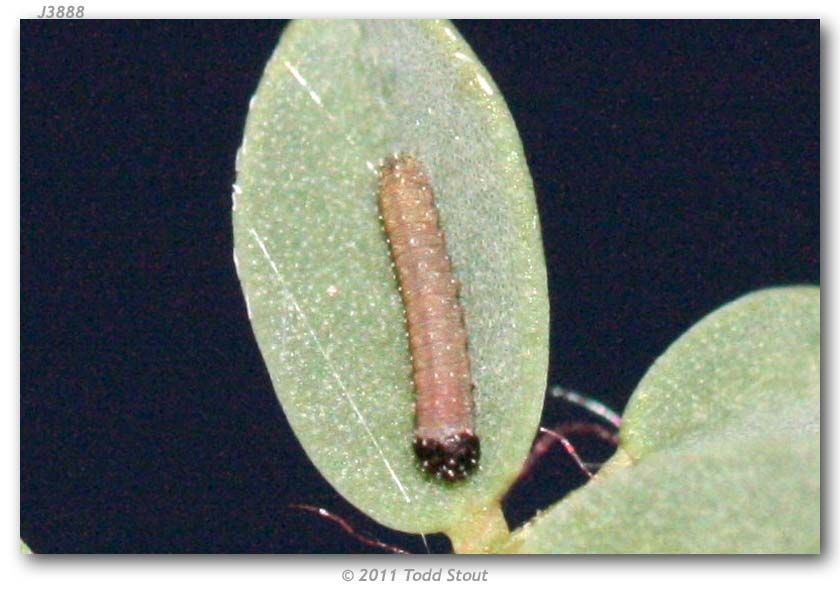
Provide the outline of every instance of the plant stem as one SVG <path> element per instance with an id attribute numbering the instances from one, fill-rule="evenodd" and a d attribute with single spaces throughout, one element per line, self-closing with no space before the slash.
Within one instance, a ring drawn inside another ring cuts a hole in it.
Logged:
<path id="1" fill-rule="evenodd" d="M 485 554 L 498 552 L 509 540 L 510 532 L 499 503 L 495 502 L 488 506 L 485 506 L 472 513 L 470 518 L 460 523 L 454 528 L 446 532 L 452 541 L 454 552 L 461 554 Z"/>

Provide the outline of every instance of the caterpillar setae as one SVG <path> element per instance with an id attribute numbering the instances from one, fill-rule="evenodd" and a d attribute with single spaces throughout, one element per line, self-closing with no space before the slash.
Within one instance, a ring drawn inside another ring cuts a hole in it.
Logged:
<path id="1" fill-rule="evenodd" d="M 405 308 L 416 395 L 414 449 L 423 470 L 446 481 L 461 481 L 477 468 L 480 455 L 479 439 L 474 431 L 474 402 L 463 310 L 459 298 L 459 284 L 452 271 L 444 234 L 440 227 L 431 183 L 421 162 L 410 155 L 400 155 L 386 161 L 380 172 L 379 189 L 379 205 Z"/>

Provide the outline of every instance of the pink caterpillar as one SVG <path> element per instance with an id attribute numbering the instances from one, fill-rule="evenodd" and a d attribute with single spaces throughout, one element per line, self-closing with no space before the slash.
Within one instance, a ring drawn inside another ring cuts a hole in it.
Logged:
<path id="1" fill-rule="evenodd" d="M 461 481 L 477 468 L 480 455 L 479 439 L 474 432 L 474 405 L 464 315 L 459 299 L 459 283 L 453 275 L 444 234 L 440 227 L 431 184 L 423 166 L 415 157 L 401 155 L 387 161 L 382 169 L 379 184 L 380 209 L 394 262 L 405 308 L 416 392 L 415 452 L 424 470 L 446 481 Z"/>

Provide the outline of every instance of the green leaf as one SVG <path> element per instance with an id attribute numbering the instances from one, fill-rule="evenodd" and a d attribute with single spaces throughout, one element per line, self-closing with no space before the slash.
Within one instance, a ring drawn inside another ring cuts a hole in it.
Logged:
<path id="1" fill-rule="evenodd" d="M 545 268 L 533 190 L 516 127 L 493 81 L 452 25 L 444 21 L 306 21 L 290 24 L 269 63 L 252 102 L 237 163 L 234 209 L 235 256 L 254 331 L 278 397 L 293 428 L 316 467 L 346 499 L 383 524 L 410 532 L 449 531 L 467 543 L 481 520 L 499 534 L 498 500 L 515 477 L 529 449 L 540 416 L 547 368 L 548 309 Z M 377 167 L 383 159 L 400 151 L 416 155 L 429 169 L 456 274 L 461 282 L 476 392 L 477 431 L 482 441 L 482 469 L 463 484 L 451 485 L 428 479 L 417 468 L 411 445 L 414 415 L 411 367 L 402 305 L 377 211 Z"/>
<path id="2" fill-rule="evenodd" d="M 636 390 L 625 414 L 620 449 L 597 477 L 518 532 L 508 549 L 521 552 L 658 553 L 812 553 L 820 550 L 820 297 L 818 288 L 798 287 L 757 291 L 719 309 L 689 330 L 656 361 Z"/>

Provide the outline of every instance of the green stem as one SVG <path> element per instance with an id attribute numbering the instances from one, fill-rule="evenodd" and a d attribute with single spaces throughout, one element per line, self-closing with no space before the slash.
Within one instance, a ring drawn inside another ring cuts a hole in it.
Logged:
<path id="1" fill-rule="evenodd" d="M 454 551 L 460 554 L 485 554 L 498 552 L 509 540 L 510 533 L 499 503 L 495 502 L 489 506 L 485 506 L 470 514 L 470 517 L 446 532 L 452 542 Z"/>

